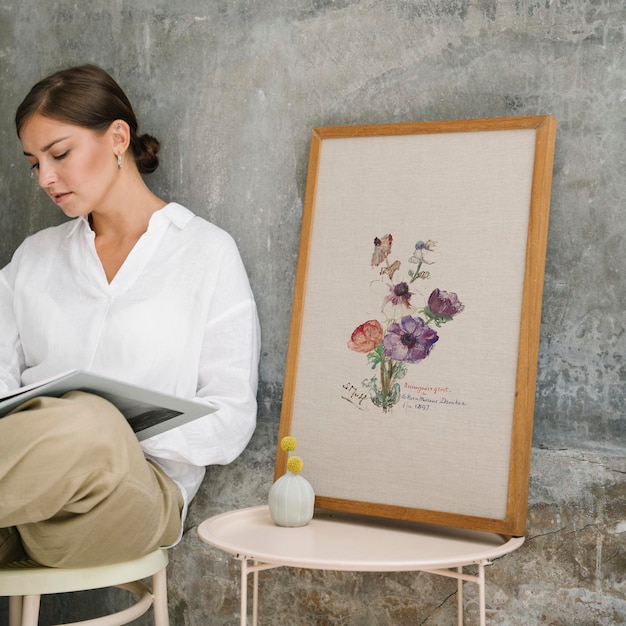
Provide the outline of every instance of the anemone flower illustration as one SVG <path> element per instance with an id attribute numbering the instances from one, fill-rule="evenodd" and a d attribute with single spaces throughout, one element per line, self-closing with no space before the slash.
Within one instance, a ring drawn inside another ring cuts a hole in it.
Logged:
<path id="1" fill-rule="evenodd" d="M 409 285 L 404 281 L 397 284 L 389 286 L 389 294 L 384 298 L 383 305 L 383 312 L 388 319 L 399 319 L 408 313 L 415 311 L 415 307 L 411 306 L 411 298 L 413 294 L 409 289 Z"/>
<path id="2" fill-rule="evenodd" d="M 424 263 L 429 265 L 435 263 L 435 260 L 430 253 L 434 252 L 436 246 L 436 242 L 432 240 L 420 241 L 416 243 L 413 255 L 409 258 L 409 262 L 412 263 L 420 264 Z"/>
<path id="3" fill-rule="evenodd" d="M 368 356 L 368 360 L 372 368 L 380 370 L 378 374 L 361 382 L 370 392 L 370 399 L 374 405 L 382 408 L 384 412 L 388 411 L 399 401 L 401 394 L 401 389 L 398 381 L 406 375 L 407 369 L 405 364 L 416 363 L 426 358 L 439 338 L 436 332 L 425 324 L 423 319 L 407 315 L 401 319 L 399 323 L 391 323 L 388 327 L 387 331 L 382 340 Z"/>
<path id="4" fill-rule="evenodd" d="M 366 354 L 369 366 L 376 374 L 362 381 L 363 386 L 369 389 L 370 401 L 386 413 L 399 401 L 401 394 L 399 381 L 406 375 L 408 366 L 420 363 L 427 359 L 440 337 L 433 325 L 438 329 L 455 318 L 465 308 L 456 293 L 434 288 L 421 310 L 415 302 L 420 292 L 410 286 L 417 280 L 431 280 L 431 272 L 421 270 L 423 263 L 432 266 L 435 262 L 434 253 L 436 242 L 430 239 L 417 241 L 412 255 L 408 259 L 409 263 L 417 264 L 417 269 L 408 271 L 406 280 L 393 282 L 393 276 L 403 266 L 399 259 L 389 262 L 394 239 L 391 233 L 380 238 L 375 236 L 371 264 L 372 268 L 385 264 L 379 272 L 381 277 L 375 284 L 387 281 L 387 290 L 380 310 L 385 319 L 381 322 L 372 318 L 357 326 L 346 345 L 353 352 Z"/>
<path id="5" fill-rule="evenodd" d="M 357 352 L 366 353 L 373 351 L 383 338 L 384 332 L 382 326 L 378 320 L 368 320 L 359 326 L 354 330 L 348 343 L 348 347 L 352 350 Z"/>
<path id="6" fill-rule="evenodd" d="M 443 291 L 437 288 L 433 290 L 428 300 L 428 304 L 424 310 L 425 314 L 431 318 L 437 326 L 441 326 L 441 324 L 451 320 L 455 316 L 464 310 L 464 306 L 459 300 L 457 294 L 451 292 Z"/>
<path id="7" fill-rule="evenodd" d="M 413 363 L 423 360 L 429 355 L 432 348 L 439 339 L 437 332 L 426 325 L 423 319 L 419 317 L 404 316 L 399 323 L 391 323 L 383 340 L 383 352 L 386 357 L 399 361 Z"/>
<path id="8" fill-rule="evenodd" d="M 374 251 L 372 255 L 371 266 L 377 266 L 379 265 L 390 255 L 393 238 L 391 234 L 387 234 L 381 238 L 375 237 L 374 240 Z"/>
<path id="9" fill-rule="evenodd" d="M 430 265 L 434 264 L 436 260 L 435 255 L 436 242 L 432 240 L 424 241 L 419 241 L 415 244 L 415 248 L 412 256 L 408 259 L 409 263 L 417 264 L 417 268 L 413 271 L 409 269 L 408 274 L 411 283 L 418 278 L 424 278 L 426 279 L 430 277 L 430 272 L 422 270 L 422 264 Z"/>

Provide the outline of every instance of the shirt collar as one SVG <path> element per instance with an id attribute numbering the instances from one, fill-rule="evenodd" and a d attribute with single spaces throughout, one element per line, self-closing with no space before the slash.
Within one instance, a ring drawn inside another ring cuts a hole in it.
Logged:
<path id="1" fill-rule="evenodd" d="M 178 228 L 182 230 L 195 216 L 189 209 L 175 202 L 171 202 L 159 210 L 154 213 L 151 217 L 149 225 L 158 223 L 169 222 L 173 224 Z M 73 225 L 69 228 L 67 236 L 68 238 L 72 236 L 78 228 L 82 228 L 86 232 L 92 232 L 87 216 L 80 216 L 73 220 Z"/>
<path id="2" fill-rule="evenodd" d="M 150 222 L 157 222 L 163 220 L 169 221 L 182 230 L 192 220 L 195 215 L 188 209 L 177 203 L 171 202 L 152 215 Z"/>

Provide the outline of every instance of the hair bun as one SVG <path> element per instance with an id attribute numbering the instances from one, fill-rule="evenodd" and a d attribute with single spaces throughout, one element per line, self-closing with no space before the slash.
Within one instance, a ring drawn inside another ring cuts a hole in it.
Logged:
<path id="1" fill-rule="evenodd" d="M 154 137 L 148 134 L 143 134 L 134 141 L 130 142 L 138 169 L 143 174 L 149 174 L 155 171 L 159 165 L 158 153 L 160 149 L 160 142 Z"/>

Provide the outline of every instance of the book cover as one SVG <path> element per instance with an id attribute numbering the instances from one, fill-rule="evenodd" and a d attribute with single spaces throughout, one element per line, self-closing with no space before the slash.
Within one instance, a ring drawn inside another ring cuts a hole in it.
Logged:
<path id="1" fill-rule="evenodd" d="M 129 422 L 139 441 L 143 440 L 214 412 L 218 409 L 213 405 L 194 400 L 190 400 L 151 390 L 131 384 L 80 370 L 73 370 L 52 378 L 0 395 L 0 418 L 27 400 L 39 396 L 61 397 L 69 391 L 78 390 L 101 396 L 116 406 Z"/>

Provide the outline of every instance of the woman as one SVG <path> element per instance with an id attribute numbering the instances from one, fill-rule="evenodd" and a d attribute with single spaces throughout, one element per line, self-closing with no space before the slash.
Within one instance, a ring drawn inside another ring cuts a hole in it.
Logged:
<path id="1" fill-rule="evenodd" d="M 79 66 L 52 74 L 35 85 L 18 108 L 15 127 L 33 176 L 51 199 L 71 220 L 27 238 L 0 274 L 0 393 L 73 369 L 83 369 L 178 396 L 208 401 L 219 408 L 215 413 L 139 443 L 121 414 L 109 403 L 91 394 L 73 392 L 62 398 L 40 398 L 26 403 L 0 422 L 0 545 L 4 536 L 5 560 L 16 557 L 9 548 L 20 539 L 30 558 L 49 566 L 81 566 L 123 560 L 178 541 L 187 506 L 198 490 L 207 464 L 228 464 L 244 450 L 255 428 L 259 332 L 256 306 L 239 253 L 230 235 L 178 204 L 164 201 L 149 190 L 141 176 L 157 169 L 159 142 L 149 135 L 138 136 L 136 117 L 124 92 L 106 72 L 95 66 Z"/>

